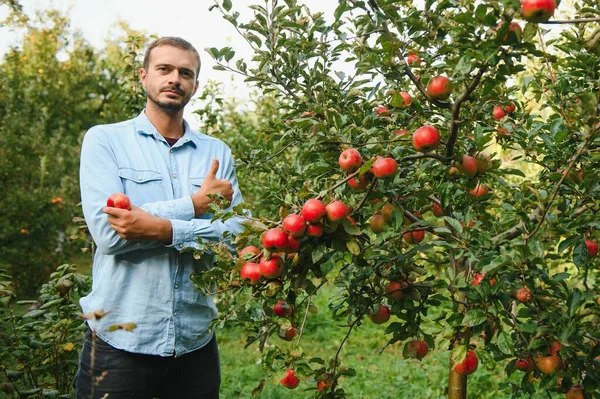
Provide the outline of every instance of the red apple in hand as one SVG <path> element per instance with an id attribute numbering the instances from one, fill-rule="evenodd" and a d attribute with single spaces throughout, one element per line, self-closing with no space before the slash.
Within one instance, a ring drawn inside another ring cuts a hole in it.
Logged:
<path id="1" fill-rule="evenodd" d="M 554 14 L 556 8 L 556 4 L 555 0 L 521 0 L 521 12 L 524 19 L 531 22 L 543 22 L 549 20 Z"/>
<path id="2" fill-rule="evenodd" d="M 598 245 L 596 242 L 589 240 L 585 240 L 585 244 L 587 248 L 588 253 L 588 257 L 592 258 L 597 257 L 598 253 Z"/>
<path id="3" fill-rule="evenodd" d="M 300 215 L 296 214 L 290 214 L 284 218 L 282 222 L 282 226 L 284 230 L 288 232 L 292 237 L 301 237 L 304 233 L 306 229 L 306 222 L 304 218 Z"/>
<path id="4" fill-rule="evenodd" d="M 343 151 L 340 156 L 338 162 L 341 169 L 350 172 L 357 170 L 362 164 L 363 160 L 361 154 L 355 149 L 351 148 Z"/>
<path id="5" fill-rule="evenodd" d="M 429 351 L 429 347 L 426 341 L 422 340 L 412 340 L 407 343 L 407 357 L 421 359 L 425 357 Z"/>
<path id="6" fill-rule="evenodd" d="M 318 222 L 326 213 L 326 208 L 322 201 L 315 199 L 308 199 L 305 203 L 301 211 L 302 216 L 306 222 L 313 223 Z"/>
<path id="7" fill-rule="evenodd" d="M 262 243 L 264 248 L 268 250 L 282 250 L 286 248 L 288 239 L 286 232 L 281 229 L 276 228 L 272 228 L 265 232 L 262 239 Z"/>
<path id="8" fill-rule="evenodd" d="M 452 91 L 452 85 L 450 79 L 444 76 L 436 76 L 431 79 L 428 84 L 426 89 L 427 93 L 432 99 L 445 100 L 449 98 Z"/>
<path id="9" fill-rule="evenodd" d="M 348 214 L 348 207 L 341 201 L 334 201 L 326 206 L 326 213 L 327 219 L 331 222 L 335 222 L 343 220 Z"/>
<path id="10" fill-rule="evenodd" d="M 287 302 L 280 300 L 275 304 L 273 308 L 274 314 L 280 317 L 285 317 L 289 316 L 292 312 L 292 308 Z"/>
<path id="11" fill-rule="evenodd" d="M 284 377 L 280 379 L 280 383 L 284 386 L 289 389 L 293 389 L 297 387 L 299 384 L 299 380 L 295 375 L 295 370 L 288 369 Z"/>
<path id="12" fill-rule="evenodd" d="M 131 204 L 130 200 L 128 196 L 122 193 L 115 193 L 110 196 L 107 201 L 106 206 L 109 207 L 113 207 L 121 209 L 130 210 L 131 210 Z"/>
<path id="13" fill-rule="evenodd" d="M 425 125 L 416 130 L 413 134 L 412 143 L 413 141 L 413 147 L 418 151 L 425 153 L 433 150 L 437 148 L 439 144 L 440 140 L 440 135 L 438 131 L 435 127 L 431 126 Z"/>
<path id="14" fill-rule="evenodd" d="M 251 262 L 246 262 L 242 267 L 240 271 L 240 276 L 242 280 L 250 285 L 255 285 L 259 283 L 260 277 L 260 268 L 259 264 Z"/>
<path id="15" fill-rule="evenodd" d="M 468 350 L 465 359 L 454 367 L 454 371 L 460 374 L 467 375 L 471 374 L 477 370 L 478 366 L 478 359 L 476 355 L 472 350 Z"/>
<path id="16" fill-rule="evenodd" d="M 385 305 L 379 305 L 373 313 L 369 314 L 369 317 L 373 323 L 378 324 L 382 324 L 386 322 L 390 319 L 391 312 L 389 307 Z"/>

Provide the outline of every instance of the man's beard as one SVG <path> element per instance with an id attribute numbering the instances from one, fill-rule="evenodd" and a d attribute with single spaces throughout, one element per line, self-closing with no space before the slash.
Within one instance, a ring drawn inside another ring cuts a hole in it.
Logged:
<path id="1" fill-rule="evenodd" d="M 166 112 L 170 114 L 176 113 L 184 108 L 190 100 L 184 97 L 183 93 L 180 89 L 174 88 L 170 88 L 173 90 L 178 91 L 176 92 L 182 96 L 182 103 L 169 102 L 161 101 L 156 98 L 148 91 L 146 92 L 147 98 L 155 104 L 161 109 Z M 164 88 L 160 91 L 164 90 Z"/>

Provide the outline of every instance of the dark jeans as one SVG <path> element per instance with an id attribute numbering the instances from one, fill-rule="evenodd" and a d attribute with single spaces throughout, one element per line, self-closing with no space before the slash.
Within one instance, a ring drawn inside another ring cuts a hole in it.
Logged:
<path id="1" fill-rule="evenodd" d="M 107 393 L 109 399 L 141 398 L 146 399 L 158 398 L 165 399 L 219 399 L 220 367 L 217 343 L 215 337 L 203 348 L 176 358 L 129 353 L 115 348 L 96 337 L 96 350 L 94 376 L 97 381 L 93 398 L 91 394 L 92 383 L 91 368 L 92 339 L 91 331 L 88 330 L 79 360 L 79 367 L 74 383 L 76 399 L 101 399 Z"/>

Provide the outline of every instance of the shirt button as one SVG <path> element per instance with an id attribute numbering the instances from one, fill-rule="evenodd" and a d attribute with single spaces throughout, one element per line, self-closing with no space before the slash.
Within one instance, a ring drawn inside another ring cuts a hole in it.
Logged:
<path id="1" fill-rule="evenodd" d="M 173 316 L 177 316 L 177 312 L 175 312 L 174 311 Z"/>
<path id="2" fill-rule="evenodd" d="M 177 285 L 176 283 L 174 286 L 175 289 L 178 289 L 179 287 L 178 283 Z"/>
<path id="3" fill-rule="evenodd" d="M 176 178 L 177 176 L 174 172 L 172 175 L 173 178 Z"/>
<path id="4" fill-rule="evenodd" d="M 142 177 L 138 177 L 138 181 L 141 181 L 142 179 Z"/>

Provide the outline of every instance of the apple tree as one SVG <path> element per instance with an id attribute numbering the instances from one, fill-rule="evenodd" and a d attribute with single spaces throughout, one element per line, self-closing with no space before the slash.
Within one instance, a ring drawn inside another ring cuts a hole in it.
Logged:
<path id="1" fill-rule="evenodd" d="M 270 0 L 251 6 L 253 17 L 244 22 L 230 0 L 219 0 L 210 8 L 231 22 L 253 51 L 252 59 L 236 58 L 234 48 L 208 48 L 217 69 L 238 73 L 272 104 L 258 124 L 260 130 L 248 141 L 249 128 L 232 120 L 210 121 L 211 128 L 243 133 L 229 141 L 241 162 L 242 188 L 249 187 L 248 207 L 260 208 L 234 243 L 239 251 L 234 257 L 222 248 L 216 269 L 193 277 L 200 290 L 217 284 L 222 312 L 217 324 L 236 323 L 247 326 L 248 342 L 264 350 L 263 361 L 287 388 L 303 387 L 295 379 L 316 381 L 315 397 L 347 397 L 339 377 L 355 373 L 344 365 L 341 348 L 361 323 L 384 323 L 389 344 L 402 342 L 405 356 L 423 358 L 431 347 L 450 351 L 448 398 L 466 398 L 468 376 L 480 367 L 504 366 L 506 374 L 523 373 L 519 383 L 506 385 L 515 397 L 540 392 L 562 392 L 571 397 L 600 397 L 600 294 L 598 290 L 599 190 L 600 9 L 596 0 L 564 1 L 469 1 L 427 0 L 423 2 L 380 0 L 339 0 L 333 16 L 316 13 L 294 0 Z M 282 346 L 284 340 L 298 348 L 311 320 L 312 300 L 326 283 L 340 289 L 328 305 L 347 333 L 337 353 L 317 356 Z"/>

